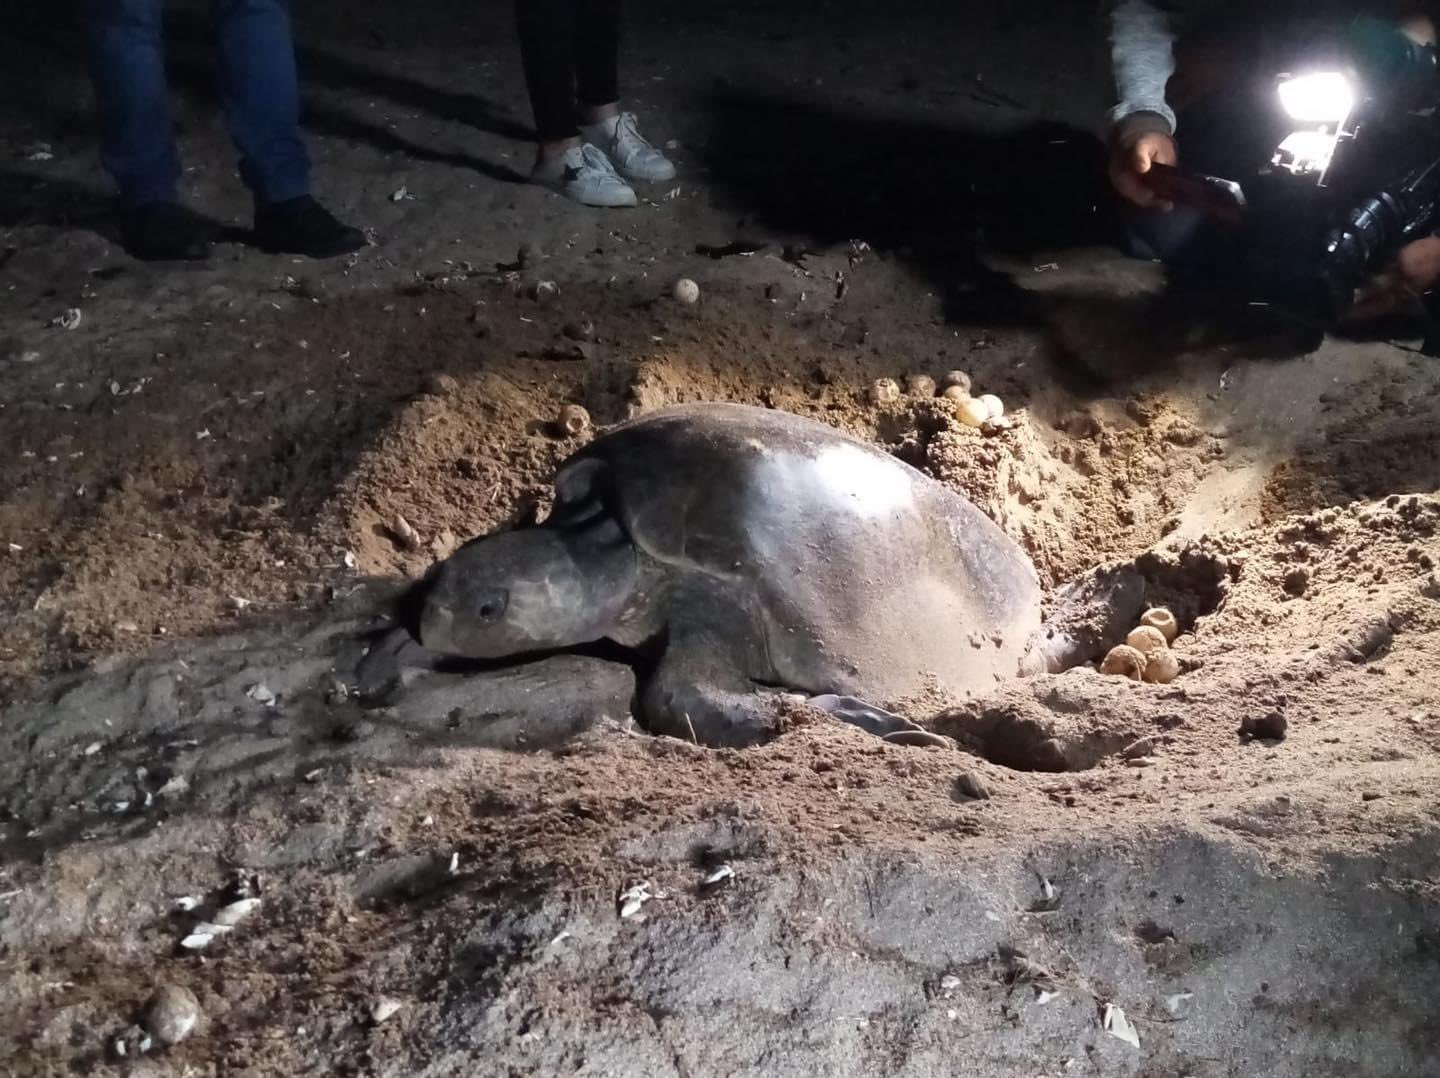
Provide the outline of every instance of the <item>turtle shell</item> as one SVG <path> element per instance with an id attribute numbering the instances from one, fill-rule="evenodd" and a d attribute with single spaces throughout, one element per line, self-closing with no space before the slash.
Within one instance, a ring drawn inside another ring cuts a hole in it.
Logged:
<path id="1" fill-rule="evenodd" d="M 745 671 L 754 680 L 815 692 L 845 692 L 888 701 L 928 688 L 959 695 L 993 688 L 996 679 L 1014 676 L 1027 639 L 1040 624 L 1041 588 L 1024 550 L 967 500 L 903 462 L 824 424 L 780 411 L 733 404 L 697 404 L 666 408 L 614 428 L 568 460 L 557 475 L 557 513 L 602 499 L 642 554 L 685 580 L 686 588 L 657 590 L 655 601 L 678 603 L 660 619 L 671 626 L 702 629 L 710 639 L 761 635 L 768 668 Z M 734 614 L 740 608 L 756 612 L 754 620 Z"/>

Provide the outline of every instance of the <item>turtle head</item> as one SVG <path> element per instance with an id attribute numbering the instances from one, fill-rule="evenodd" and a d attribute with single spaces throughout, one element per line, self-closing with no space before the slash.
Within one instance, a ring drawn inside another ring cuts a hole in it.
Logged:
<path id="1" fill-rule="evenodd" d="M 417 637 L 425 649 L 477 659 L 494 659 L 592 642 L 605 637 L 627 603 L 635 578 L 634 550 L 627 541 L 598 545 L 546 527 L 532 527 L 485 537 L 468 544 L 432 570 L 419 603 Z"/>

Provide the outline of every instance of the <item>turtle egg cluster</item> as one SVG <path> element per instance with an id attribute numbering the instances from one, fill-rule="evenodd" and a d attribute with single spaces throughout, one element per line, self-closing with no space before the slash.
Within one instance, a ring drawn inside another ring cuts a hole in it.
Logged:
<path id="1" fill-rule="evenodd" d="M 938 396 L 951 407 L 956 418 L 965 425 L 989 435 L 1010 427 L 1003 401 L 994 394 L 972 395 L 972 381 L 968 373 L 962 370 L 951 370 L 938 382 L 926 373 L 910 373 L 903 378 L 903 396 L 932 399 Z M 894 404 L 902 397 L 901 384 L 892 379 L 882 378 L 873 383 L 868 393 L 871 404 Z"/>
<path id="2" fill-rule="evenodd" d="M 1009 427 L 1002 400 L 993 394 L 972 395 L 972 381 L 965 371 L 950 371 L 942 381 L 942 398 L 952 403 L 956 418 L 964 425 L 990 433 Z"/>
<path id="3" fill-rule="evenodd" d="M 1103 674 L 1127 677 L 1132 680 L 1163 684 L 1173 681 L 1179 674 L 1179 663 L 1171 647 L 1179 632 L 1178 623 L 1172 612 L 1165 608 L 1157 607 L 1146 611 L 1142 616 L 1139 625 L 1129 633 L 1124 644 L 1111 649 L 1102 662 L 1100 670 Z"/>

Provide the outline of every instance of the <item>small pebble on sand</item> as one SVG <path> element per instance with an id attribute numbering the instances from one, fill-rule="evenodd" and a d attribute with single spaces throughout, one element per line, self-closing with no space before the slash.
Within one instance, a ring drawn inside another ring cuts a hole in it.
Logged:
<path id="1" fill-rule="evenodd" d="M 459 383 L 453 376 L 442 373 L 433 373 L 427 376 L 424 385 L 424 391 L 428 394 L 436 396 L 443 396 L 448 395 L 459 389 Z"/>
<path id="2" fill-rule="evenodd" d="M 1256 717 L 1247 717 L 1241 721 L 1239 733 L 1242 738 L 1249 739 L 1278 741 L 1285 739 L 1288 723 L 1284 715 L 1279 712 L 1271 712 L 1265 715 Z"/>
<path id="3" fill-rule="evenodd" d="M 144 1028 L 161 1044 L 171 1046 L 180 1043 L 193 1031 L 200 1017 L 200 1008 L 197 998 L 190 989 L 172 984 L 165 984 L 156 989 L 145 1005 L 143 1021 Z"/>
<path id="4" fill-rule="evenodd" d="M 959 776 L 956 783 L 956 787 L 959 793 L 968 798 L 979 800 L 992 798 L 992 790 L 988 783 L 977 773 L 973 771 L 966 771 Z"/>

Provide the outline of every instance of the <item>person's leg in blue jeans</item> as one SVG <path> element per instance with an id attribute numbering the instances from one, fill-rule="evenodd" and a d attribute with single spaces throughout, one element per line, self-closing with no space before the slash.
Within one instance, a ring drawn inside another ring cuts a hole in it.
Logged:
<path id="1" fill-rule="evenodd" d="M 122 195 L 122 240 L 130 252 L 141 259 L 203 259 L 208 253 L 210 226 L 180 206 L 176 192 L 181 172 L 169 114 L 163 38 L 163 0 L 85 0 L 91 69 L 102 118 L 102 156 Z M 240 170 L 256 201 L 256 239 L 265 250 L 325 257 L 354 251 L 366 243 L 363 233 L 340 223 L 309 196 L 309 161 L 298 127 L 298 94 L 293 43 L 285 0 L 213 0 L 219 34 L 223 90 L 231 134 L 241 155 Z"/>
<path id="2" fill-rule="evenodd" d="M 87 0 L 89 58 L 102 121 L 102 159 L 127 206 L 175 201 L 180 165 L 172 134 L 163 43 L 163 0 Z"/>
<path id="3" fill-rule="evenodd" d="M 221 60 L 222 88 L 228 127 L 240 157 L 239 170 L 255 201 L 255 233 L 257 242 L 265 251 L 327 257 L 353 252 L 366 244 L 363 232 L 340 223 L 310 195 L 310 162 L 299 128 L 299 90 L 294 47 L 287 0 L 212 0 Z"/>
<path id="4" fill-rule="evenodd" d="M 289 14 L 284 0 L 212 0 L 221 66 L 221 86 L 228 128 L 240 157 L 238 170 L 260 207 L 310 194 L 309 157 L 299 131 L 299 89 Z"/>
<path id="5" fill-rule="evenodd" d="M 147 259 L 202 259 L 208 252 L 208 226 L 178 205 L 177 188 L 181 170 L 169 112 L 163 38 L 163 0 L 86 0 L 88 56 L 101 117 L 102 161 L 118 187 L 122 204 L 122 242 L 135 256 Z"/>

